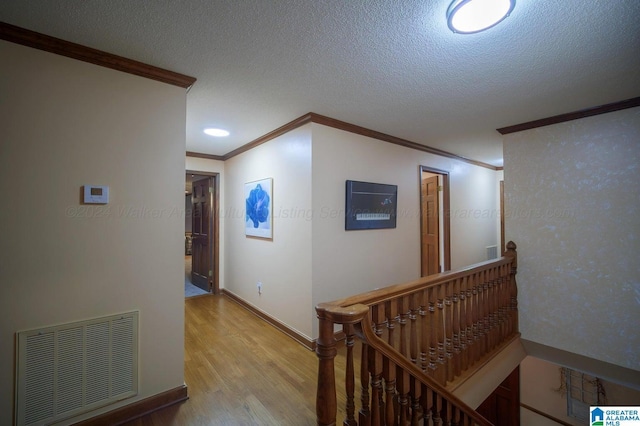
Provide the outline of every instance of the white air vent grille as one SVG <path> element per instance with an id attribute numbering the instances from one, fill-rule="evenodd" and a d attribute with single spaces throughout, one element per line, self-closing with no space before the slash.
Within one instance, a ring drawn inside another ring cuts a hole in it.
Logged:
<path id="1" fill-rule="evenodd" d="M 21 332 L 17 333 L 16 425 L 42 425 L 57 421 L 133 396 L 137 394 L 138 311 L 80 322 Z"/>
<path id="2" fill-rule="evenodd" d="M 491 246 L 487 246 L 486 248 L 486 252 L 487 260 L 491 260 L 499 258 L 498 257 L 498 253 L 497 246 L 495 245 Z"/>

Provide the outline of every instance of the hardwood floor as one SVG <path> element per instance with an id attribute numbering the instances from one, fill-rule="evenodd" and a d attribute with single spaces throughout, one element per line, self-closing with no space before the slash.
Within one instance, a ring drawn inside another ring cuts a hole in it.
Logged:
<path id="1" fill-rule="evenodd" d="M 224 296 L 208 295 L 193 297 L 185 300 L 185 381 L 188 387 L 189 400 L 145 416 L 126 424 L 130 426 L 203 425 L 285 425 L 300 426 L 316 424 L 315 405 L 318 360 L 314 353 Z M 337 360 L 336 372 L 344 371 L 344 360 Z"/>

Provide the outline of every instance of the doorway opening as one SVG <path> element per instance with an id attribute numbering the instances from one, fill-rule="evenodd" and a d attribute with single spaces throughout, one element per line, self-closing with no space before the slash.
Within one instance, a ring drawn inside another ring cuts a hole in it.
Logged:
<path id="1" fill-rule="evenodd" d="M 505 239 L 505 220 L 504 222 L 505 214 L 505 207 L 504 202 L 505 204 L 504 189 L 504 180 L 499 181 L 499 200 L 500 204 L 499 208 L 500 220 L 500 252 L 502 256 L 506 250 Z"/>
<path id="2" fill-rule="evenodd" d="M 451 269 L 450 248 L 450 209 L 449 172 L 424 166 L 420 166 L 420 186 L 421 250 L 421 276 L 431 275 Z"/>
<path id="3" fill-rule="evenodd" d="M 185 186 L 185 296 L 208 293 L 219 294 L 219 220 L 218 216 L 219 196 L 219 174 L 213 173 L 190 171 L 186 171 Z"/>

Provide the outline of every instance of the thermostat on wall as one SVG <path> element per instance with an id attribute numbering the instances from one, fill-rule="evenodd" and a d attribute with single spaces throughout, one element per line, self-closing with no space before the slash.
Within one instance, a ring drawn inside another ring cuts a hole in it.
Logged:
<path id="1" fill-rule="evenodd" d="M 84 185 L 84 203 L 89 204 L 107 204 L 109 201 L 109 186 Z"/>

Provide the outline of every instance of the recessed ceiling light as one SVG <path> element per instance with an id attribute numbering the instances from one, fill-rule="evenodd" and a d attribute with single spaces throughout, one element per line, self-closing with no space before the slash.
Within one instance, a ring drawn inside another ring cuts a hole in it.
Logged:
<path id="1" fill-rule="evenodd" d="M 449 28 L 456 33 L 470 34 L 479 32 L 485 30 L 494 26 L 510 15 L 515 5 L 516 0 L 454 0 L 449 7 L 447 11 L 447 20 Z"/>
<path id="2" fill-rule="evenodd" d="M 204 133 L 211 136 L 220 137 L 224 137 L 230 135 L 229 131 L 227 131 L 222 129 L 214 128 L 208 128 L 204 130 Z"/>

